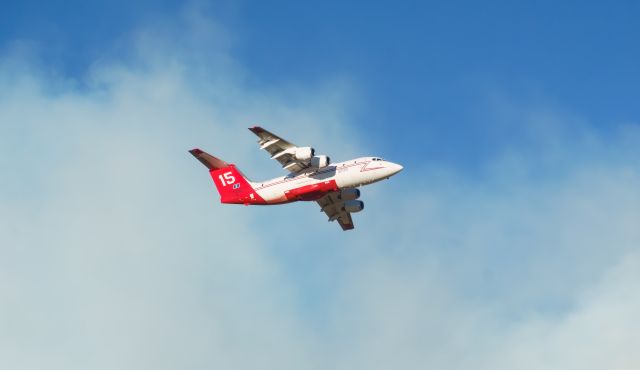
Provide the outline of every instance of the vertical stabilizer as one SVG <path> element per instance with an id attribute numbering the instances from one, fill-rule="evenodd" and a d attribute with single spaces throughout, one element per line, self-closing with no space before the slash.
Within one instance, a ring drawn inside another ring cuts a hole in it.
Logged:
<path id="1" fill-rule="evenodd" d="M 208 168 L 215 185 L 220 195 L 221 203 L 246 204 L 244 205 L 255 204 L 265 204 L 265 202 L 255 191 L 249 180 L 238 170 L 234 164 L 230 164 L 199 149 L 194 149 L 189 152 Z"/>

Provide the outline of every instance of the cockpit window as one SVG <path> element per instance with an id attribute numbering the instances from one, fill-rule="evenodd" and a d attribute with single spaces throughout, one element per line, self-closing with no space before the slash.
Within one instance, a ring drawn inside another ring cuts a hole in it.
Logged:
<path id="1" fill-rule="evenodd" d="M 384 159 L 378 158 L 372 158 L 373 161 L 381 161 Z"/>

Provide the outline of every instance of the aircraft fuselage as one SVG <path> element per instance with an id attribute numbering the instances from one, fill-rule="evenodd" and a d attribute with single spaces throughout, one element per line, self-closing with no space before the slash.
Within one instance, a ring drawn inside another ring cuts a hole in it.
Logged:
<path id="1" fill-rule="evenodd" d="M 248 181 L 254 191 L 241 197 L 230 198 L 226 201 L 221 199 L 223 203 L 266 205 L 286 203 L 297 201 L 313 201 L 318 199 L 330 192 L 337 191 L 348 188 L 354 188 L 386 179 L 402 170 L 402 166 L 376 157 L 362 157 L 355 159 L 337 163 L 318 169 L 311 169 L 295 174 L 291 174 L 260 182 Z M 212 174 L 215 182 L 216 175 Z M 220 179 L 224 179 L 224 175 L 216 174 L 223 177 Z"/>

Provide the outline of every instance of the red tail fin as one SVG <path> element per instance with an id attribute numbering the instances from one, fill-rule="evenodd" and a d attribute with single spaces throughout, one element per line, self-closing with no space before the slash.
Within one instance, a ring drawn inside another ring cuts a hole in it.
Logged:
<path id="1" fill-rule="evenodd" d="M 249 204 L 264 204 L 264 200 L 257 194 L 250 183 L 234 165 L 230 164 L 229 166 L 219 169 L 210 170 L 211 176 L 220 194 L 222 203 Z"/>
<path id="2" fill-rule="evenodd" d="M 265 204 L 265 201 L 256 193 L 251 184 L 246 178 L 233 164 L 229 164 L 209 154 L 198 149 L 194 149 L 189 152 L 206 166 L 210 170 L 210 174 L 220 195 L 221 203 L 246 204 Z"/>

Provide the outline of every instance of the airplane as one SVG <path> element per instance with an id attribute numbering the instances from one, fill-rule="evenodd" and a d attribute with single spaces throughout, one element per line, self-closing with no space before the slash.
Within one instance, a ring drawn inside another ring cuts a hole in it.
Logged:
<path id="1" fill-rule="evenodd" d="M 389 178 L 402 170 L 403 166 L 385 160 L 379 157 L 363 157 L 333 164 L 328 155 L 315 155 L 315 149 L 311 147 L 300 147 L 258 126 L 248 128 L 258 137 L 259 148 L 268 152 L 274 160 L 278 161 L 289 174 L 269 180 L 257 182 L 251 181 L 235 166 L 196 148 L 188 151 L 197 159 L 208 168 L 211 176 L 220 195 L 220 199 L 222 204 L 272 205 L 289 203 L 297 201 L 316 201 L 331 222 L 337 220 L 343 230 L 352 230 L 354 226 L 351 214 L 362 211 L 365 204 L 359 200 L 360 194 L 358 187 Z"/>

